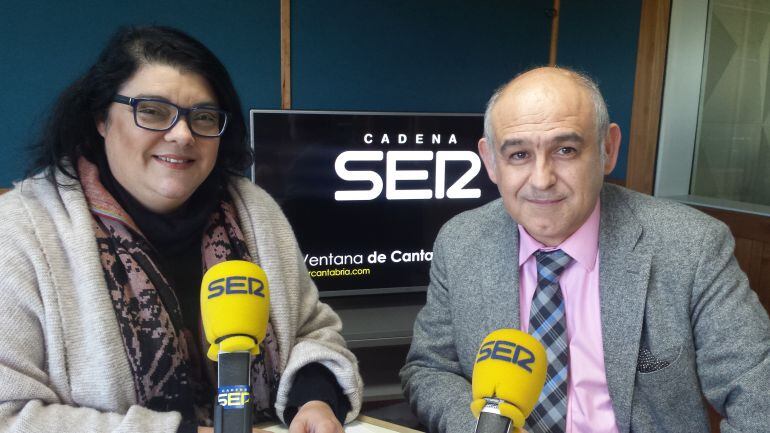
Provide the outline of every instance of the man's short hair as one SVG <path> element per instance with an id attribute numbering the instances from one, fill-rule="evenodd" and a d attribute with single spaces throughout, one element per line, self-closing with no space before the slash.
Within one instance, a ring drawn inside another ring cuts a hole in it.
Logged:
<path id="1" fill-rule="evenodd" d="M 602 162 L 606 156 L 603 150 L 604 140 L 608 132 L 609 126 L 609 117 L 606 103 L 600 91 L 597 83 L 587 75 L 569 68 L 563 67 L 556 67 L 556 69 L 566 72 L 578 84 L 589 91 L 594 107 L 594 120 L 596 128 L 598 146 L 599 145 L 601 150 Z M 493 156 L 495 155 L 494 132 L 492 126 L 491 113 L 500 96 L 510 84 L 520 76 L 537 68 L 532 69 L 519 73 L 513 79 L 496 89 L 487 104 L 484 116 L 484 136 Z"/>

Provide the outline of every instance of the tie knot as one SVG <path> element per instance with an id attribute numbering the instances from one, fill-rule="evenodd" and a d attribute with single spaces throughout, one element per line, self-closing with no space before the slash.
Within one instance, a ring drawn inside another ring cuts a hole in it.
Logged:
<path id="1" fill-rule="evenodd" d="M 538 251 L 535 253 L 537 265 L 538 273 L 540 276 L 552 282 L 556 281 L 569 263 L 573 260 L 571 257 L 563 251 L 559 249 L 560 250 L 546 251 Z"/>

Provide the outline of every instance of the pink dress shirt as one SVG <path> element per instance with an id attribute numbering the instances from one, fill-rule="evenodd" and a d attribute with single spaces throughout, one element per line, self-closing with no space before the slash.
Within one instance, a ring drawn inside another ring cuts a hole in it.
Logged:
<path id="1" fill-rule="evenodd" d="M 603 353 L 600 307 L 598 247 L 599 236 L 600 206 L 598 202 L 588 220 L 573 234 L 559 246 L 549 248 L 533 238 L 519 225 L 520 306 L 521 330 L 528 332 L 531 302 L 537 285 L 537 265 L 533 253 L 541 249 L 546 251 L 561 249 L 574 259 L 564 271 L 559 280 L 565 304 L 570 359 L 569 363 L 568 398 L 566 433 L 613 433 L 618 431 L 607 385 Z"/>

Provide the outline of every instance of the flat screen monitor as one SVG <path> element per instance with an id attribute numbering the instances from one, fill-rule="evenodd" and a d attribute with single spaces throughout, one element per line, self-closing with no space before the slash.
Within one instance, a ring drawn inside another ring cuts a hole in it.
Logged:
<path id="1" fill-rule="evenodd" d="M 496 186 L 489 180 L 477 151 L 477 143 L 483 132 L 483 116 L 476 114 L 451 114 L 250 110 L 251 136 L 255 159 L 252 175 L 255 182 L 269 192 L 281 206 L 294 230 L 306 265 L 322 296 L 356 295 L 424 291 L 428 284 L 433 242 L 441 226 L 453 216 L 465 210 L 477 207 L 498 197 Z"/>

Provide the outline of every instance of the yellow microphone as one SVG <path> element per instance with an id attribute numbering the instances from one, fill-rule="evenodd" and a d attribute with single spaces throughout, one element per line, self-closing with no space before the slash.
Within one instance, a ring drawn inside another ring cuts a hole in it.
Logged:
<path id="1" fill-rule="evenodd" d="M 253 355 L 259 354 L 259 345 L 265 337 L 269 314 L 269 287 L 265 272 L 256 264 L 240 260 L 231 260 L 214 265 L 204 274 L 201 290 L 201 312 L 206 339 L 211 345 L 207 354 L 211 360 L 216 361 L 219 352 L 228 352 L 248 351 Z"/>
<path id="2" fill-rule="evenodd" d="M 526 418 L 536 405 L 545 382 L 547 362 L 545 349 L 539 341 L 527 333 L 514 329 L 499 329 L 489 334 L 482 342 L 476 358 L 472 376 L 472 397 L 471 410 L 478 419 L 476 433 L 501 433 L 510 431 L 511 424 L 516 428 L 523 427 Z"/>
<path id="3" fill-rule="evenodd" d="M 251 385 L 250 370 L 251 356 L 259 354 L 259 345 L 265 338 L 269 315 L 269 286 L 265 272 L 256 264 L 240 260 L 232 260 L 219 263 L 211 267 L 203 276 L 200 295 L 202 320 L 206 339 L 211 345 L 206 355 L 213 361 L 218 361 L 217 395 L 214 416 L 214 433 L 248 433 L 252 432 Z"/>

